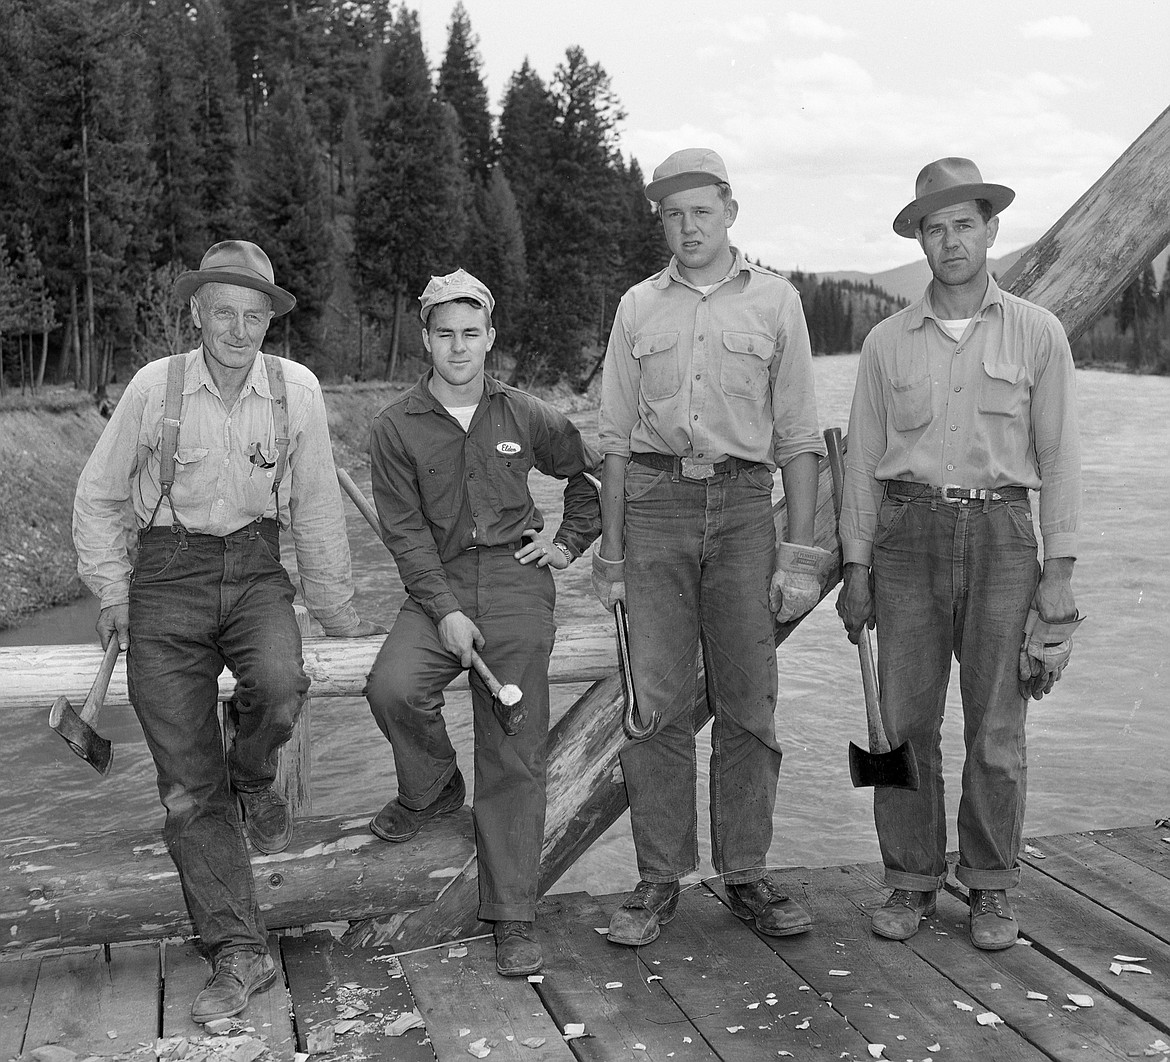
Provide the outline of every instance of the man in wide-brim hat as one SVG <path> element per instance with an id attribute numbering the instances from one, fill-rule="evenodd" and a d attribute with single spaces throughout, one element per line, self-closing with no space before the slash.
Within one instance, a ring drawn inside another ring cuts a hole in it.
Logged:
<path id="1" fill-rule="evenodd" d="M 1015 199 L 1011 188 L 985 182 L 970 159 L 951 157 L 932 162 L 919 172 L 913 200 L 894 218 L 894 232 L 920 242 L 933 276 L 922 299 L 874 327 L 863 346 L 850 419 L 841 533 L 845 571 L 837 608 L 853 642 L 876 620 L 883 722 L 892 746 L 910 741 L 919 769 L 919 789 L 875 788 L 875 820 L 891 897 L 871 917 L 874 934 L 899 941 L 914 935 L 945 881 L 947 836 L 939 737 L 953 653 L 959 662 L 966 756 L 958 815 L 958 880 L 969 889 L 971 941 L 990 951 L 1013 946 L 1019 928 L 1006 893 L 1017 884 L 1026 788 L 1025 721 L 1027 699 L 1049 693 L 1069 659 L 1077 612 L 1071 586 L 1080 504 L 1080 471 L 1073 360 L 1066 335 L 1053 313 L 1001 290 L 987 269 L 987 254 L 998 233 L 999 213 Z M 1028 490 L 1038 490 L 1044 564 L 1039 565 Z"/>
<path id="2" fill-rule="evenodd" d="M 103 647 L 114 637 L 126 651 L 129 693 L 153 755 L 166 816 L 164 838 L 175 862 L 193 924 L 213 965 L 212 977 L 191 1006 L 194 1021 L 206 1022 L 242 1012 L 250 995 L 271 985 L 276 975 L 254 886 L 244 834 L 258 852 L 276 853 L 288 846 L 293 828 L 287 805 L 273 789 L 278 748 L 289 738 L 308 689 L 292 602 L 295 591 L 280 561 L 280 528 L 291 530 L 305 602 L 329 635 L 352 637 L 385 633 L 384 627 L 360 620 L 353 607 L 349 551 L 320 384 L 307 367 L 260 352 L 269 321 L 293 308 L 296 298 L 275 284 L 270 259 L 254 242 L 224 241 L 208 249 L 199 269 L 181 274 L 174 285 L 203 335 L 200 347 L 149 363 L 132 378 L 82 473 L 75 500 L 74 533 L 81 576 L 101 601 L 97 628 Z M 226 665 L 236 676 L 234 740 L 225 760 L 217 714 L 218 676 Z M 123 529 L 136 528 L 136 550 L 131 554 Z"/>

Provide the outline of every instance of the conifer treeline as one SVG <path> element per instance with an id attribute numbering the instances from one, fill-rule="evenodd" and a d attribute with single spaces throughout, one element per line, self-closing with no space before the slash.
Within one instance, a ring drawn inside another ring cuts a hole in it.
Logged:
<path id="1" fill-rule="evenodd" d="M 461 3 L 452 10 L 446 51 L 435 73 L 425 52 L 416 11 L 377 0 L 0 0 L 0 330 L 1 380 L 73 379 L 93 389 L 190 340 L 189 323 L 170 298 L 173 278 L 220 238 L 248 237 L 263 245 L 273 260 L 277 281 L 298 295 L 298 309 L 271 331 L 267 345 L 306 361 L 325 376 L 387 376 L 418 348 L 416 297 L 430 274 L 465 266 L 489 283 L 499 302 L 496 324 L 523 380 L 577 374 L 582 351 L 605 337 L 618 298 L 629 284 L 661 266 L 664 250 L 636 162 L 622 160 L 618 130 L 624 114 L 605 70 L 573 46 L 547 80 L 526 63 L 512 75 L 493 121 L 473 28 Z"/>

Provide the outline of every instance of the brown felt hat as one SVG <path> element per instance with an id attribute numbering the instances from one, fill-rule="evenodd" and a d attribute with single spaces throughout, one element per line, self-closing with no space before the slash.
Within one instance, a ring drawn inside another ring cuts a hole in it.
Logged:
<path id="1" fill-rule="evenodd" d="M 174 294 L 185 303 L 205 283 L 219 283 L 246 287 L 266 293 L 272 300 L 274 316 L 283 316 L 296 305 L 296 298 L 289 292 L 275 285 L 272 264 L 266 253 L 256 244 L 246 241 L 229 240 L 215 244 L 206 252 L 198 270 L 182 272 L 174 283 Z"/>
<path id="2" fill-rule="evenodd" d="M 958 203 L 983 199 L 991 203 L 993 215 L 998 214 L 1014 200 L 1016 192 L 1005 186 L 983 182 L 980 172 L 971 160 L 958 157 L 948 157 L 930 163 L 920 171 L 916 183 L 914 200 L 900 211 L 893 222 L 893 230 L 902 237 L 914 238 L 922 219 L 930 213 Z"/>

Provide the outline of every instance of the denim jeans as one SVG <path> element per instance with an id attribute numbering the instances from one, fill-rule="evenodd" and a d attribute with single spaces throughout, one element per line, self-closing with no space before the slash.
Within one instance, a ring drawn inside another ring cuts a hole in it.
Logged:
<path id="1" fill-rule="evenodd" d="M 266 932 L 255 895 L 252 872 L 233 791 L 265 789 L 274 779 L 278 747 L 288 740 L 309 685 L 303 669 L 301 642 L 292 607 L 294 590 L 281 563 L 276 522 L 264 520 L 224 537 L 174 533 L 168 527 L 142 531 L 130 592 L 131 637 L 127 665 L 129 693 L 156 765 L 160 796 L 166 811 L 164 838 L 179 875 L 190 916 L 210 957 L 237 950 L 267 951 Z M 226 664 L 236 676 L 236 735 L 226 761 L 217 707 L 218 676 Z"/>
<path id="2" fill-rule="evenodd" d="M 880 507 L 873 551 L 882 716 L 892 745 L 911 740 L 919 769 L 920 787 L 916 792 L 891 788 L 875 788 L 875 819 L 888 885 L 895 888 L 931 891 L 945 882 L 947 833 L 942 772 L 941 731 L 952 653 L 959 662 L 966 756 L 958 814 L 959 881 L 971 888 L 1007 889 L 1019 883 L 1018 862 L 1026 795 L 1025 701 L 1017 686 L 1018 657 L 1027 612 L 1040 574 L 1028 500 L 947 504 L 927 496 L 909 500 L 887 495 Z"/>
<path id="3" fill-rule="evenodd" d="M 473 812 L 476 832 L 480 902 L 477 916 L 484 921 L 535 919 L 546 804 L 545 775 L 549 704 L 548 663 L 555 637 L 555 586 L 550 569 L 518 563 L 512 546 L 468 549 L 444 566 L 448 584 L 466 614 L 484 635 L 483 659 L 501 683 L 516 683 L 522 691 L 528 717 L 519 735 L 507 736 L 493 713 L 491 693 L 474 670 L 470 671 L 474 743 Z M 458 660 L 441 647 L 436 625 L 413 599 L 406 600 L 370 671 L 365 692 L 375 720 L 392 747 L 400 802 L 408 808 L 419 810 L 433 803 L 456 770 L 456 755 L 443 718 L 444 689 L 463 670 Z"/>
<path id="4" fill-rule="evenodd" d="M 661 728 L 648 739 L 627 744 L 620 755 L 628 796 L 640 877 L 648 882 L 672 882 L 697 868 L 696 749 L 692 720 L 700 647 L 705 664 L 708 701 L 714 712 L 710 774 L 712 862 L 728 883 L 749 883 L 763 877 L 773 829 L 773 814 L 782 753 L 773 728 L 778 679 L 768 590 L 775 559 L 775 531 L 771 507 L 772 476 L 764 465 L 752 466 L 697 482 L 630 462 L 625 477 L 625 574 L 632 671 L 642 720 L 661 712 Z"/>

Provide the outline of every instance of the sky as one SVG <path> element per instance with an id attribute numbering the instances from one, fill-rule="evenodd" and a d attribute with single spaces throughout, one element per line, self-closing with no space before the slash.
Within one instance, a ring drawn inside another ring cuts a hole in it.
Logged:
<path id="1" fill-rule="evenodd" d="M 622 151 L 647 174 L 672 151 L 688 146 L 712 147 L 724 157 L 740 211 L 732 241 L 746 253 L 782 270 L 880 272 L 921 258 L 917 243 L 892 233 L 892 219 L 913 197 L 916 174 L 927 162 L 952 154 L 974 159 L 986 181 L 1014 187 L 1017 201 L 1004 212 L 993 257 L 1027 245 L 1042 235 L 1170 104 L 1170 0 L 985 0 L 975 5 L 936 0 L 738 0 L 733 4 L 694 0 L 463 0 L 476 36 L 491 105 L 497 113 L 509 78 L 525 59 L 547 83 L 573 44 L 605 69 L 627 115 L 620 130 Z M 428 58 L 435 69 L 442 62 L 454 0 L 406 0 L 418 12 Z"/>

